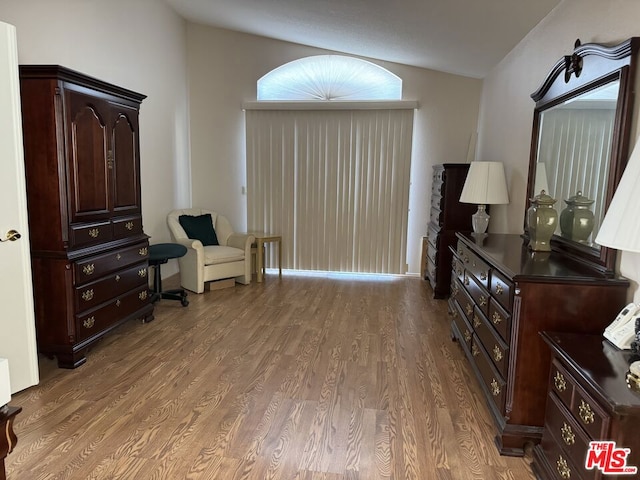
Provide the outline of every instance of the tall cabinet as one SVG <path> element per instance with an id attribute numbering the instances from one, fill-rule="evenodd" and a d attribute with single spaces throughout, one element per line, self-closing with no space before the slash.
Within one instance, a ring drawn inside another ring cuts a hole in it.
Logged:
<path id="1" fill-rule="evenodd" d="M 31 251 L 38 347 L 42 353 L 57 357 L 59 367 L 74 368 L 85 362 L 85 352 L 91 344 L 125 321 L 135 318 L 145 321 L 151 319 L 153 310 L 148 290 L 148 239 L 142 228 L 139 150 L 139 107 L 145 96 L 107 83 L 60 66 L 20 66 L 20 77 Z"/>
<path id="2" fill-rule="evenodd" d="M 449 247 L 456 242 L 455 231 L 471 232 L 471 216 L 477 209 L 476 205 L 461 203 L 459 200 L 469 168 L 469 164 L 449 163 L 433 166 L 431 206 L 425 254 L 425 280 L 428 280 L 433 290 L 435 298 L 446 298 L 450 292 L 451 268 L 452 255 Z"/>

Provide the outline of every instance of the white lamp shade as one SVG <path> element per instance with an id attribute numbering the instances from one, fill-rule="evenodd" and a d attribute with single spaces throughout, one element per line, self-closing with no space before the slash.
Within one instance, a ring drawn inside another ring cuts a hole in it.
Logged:
<path id="1" fill-rule="evenodd" d="M 595 242 L 603 246 L 631 252 L 640 252 L 640 221 L 637 216 L 640 205 L 640 142 L 637 141 L 634 149 L 598 232 Z"/>
<path id="2" fill-rule="evenodd" d="M 508 204 L 509 200 L 504 169 L 502 162 L 492 162 L 476 161 L 471 163 L 460 198 L 460 202 L 484 205 L 491 204 Z"/>
<path id="3" fill-rule="evenodd" d="M 542 162 L 536 163 L 536 167 L 534 185 L 534 196 L 539 194 L 543 190 L 548 194 L 550 194 L 549 191 L 547 175 L 546 170 L 546 165 Z"/>

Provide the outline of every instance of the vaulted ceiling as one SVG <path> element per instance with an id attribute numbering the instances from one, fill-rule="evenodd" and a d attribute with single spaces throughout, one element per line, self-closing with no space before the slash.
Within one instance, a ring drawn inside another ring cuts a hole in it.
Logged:
<path id="1" fill-rule="evenodd" d="M 561 0 L 164 0 L 189 21 L 369 58 L 384 60 L 478 78 L 484 77 L 520 40 L 554 8 L 559 4 Z"/>

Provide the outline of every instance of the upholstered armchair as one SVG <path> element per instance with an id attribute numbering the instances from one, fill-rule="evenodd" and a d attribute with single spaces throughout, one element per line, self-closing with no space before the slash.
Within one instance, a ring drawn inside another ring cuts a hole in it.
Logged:
<path id="1" fill-rule="evenodd" d="M 238 283 L 249 284 L 251 280 L 251 247 L 256 239 L 251 235 L 234 233 L 230 223 L 225 217 L 213 211 L 197 208 L 171 211 L 167 217 L 167 222 L 173 241 L 187 247 L 187 254 L 178 259 L 180 268 L 181 282 L 182 287 L 196 293 L 202 293 L 205 289 L 205 283 L 216 280 L 234 278 Z M 210 223 L 206 214 L 211 216 Z M 180 216 L 186 216 L 180 222 Z M 190 231 L 190 236 L 186 230 Z"/>

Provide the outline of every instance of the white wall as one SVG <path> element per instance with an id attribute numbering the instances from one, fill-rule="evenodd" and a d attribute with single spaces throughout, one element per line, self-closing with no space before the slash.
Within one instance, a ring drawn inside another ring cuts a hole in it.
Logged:
<path id="1" fill-rule="evenodd" d="M 256 82 L 264 74 L 285 63 L 306 56 L 331 53 L 323 50 L 195 24 L 188 24 L 188 50 L 192 168 L 193 172 L 193 205 L 211 207 L 228 216 L 236 229 L 246 229 L 246 197 L 240 192 L 246 178 L 244 117 L 241 107 L 243 101 L 256 99 Z M 443 163 L 465 162 L 470 138 L 476 129 L 481 85 L 481 81 L 449 74 L 372 60 L 403 78 L 405 99 L 418 100 L 420 107 L 415 117 L 409 225 L 408 260 L 410 272 L 418 272 L 420 264 L 420 238 L 426 234 L 429 217 L 432 165 Z"/>
<path id="2" fill-rule="evenodd" d="M 563 56 L 572 52 L 575 40 L 579 38 L 583 42 L 617 43 L 630 37 L 639 35 L 640 3 L 636 0 L 603 1 L 599 0 L 565 0 L 553 11 L 513 50 L 502 61 L 484 80 L 481 102 L 479 125 L 478 159 L 504 161 L 509 184 L 511 203 L 507 206 L 492 207 L 491 231 L 522 233 L 526 197 L 527 171 L 529 160 L 534 103 L 530 96 L 539 86 L 557 60 Z M 635 293 L 636 301 L 640 300 L 637 283 L 640 278 L 640 255 L 624 252 L 619 257 L 620 273 L 633 281 L 630 297 Z M 631 149 L 638 136 L 638 109 L 636 103 L 634 127 L 631 134 Z"/>
<path id="3" fill-rule="evenodd" d="M 186 48 L 186 22 L 162 2 L 154 0 L 82 0 L 29 0 L 0 0 L 0 20 L 15 25 L 17 30 L 19 59 L 20 64 L 58 64 L 147 95 L 142 104 L 140 119 L 142 200 L 144 229 L 154 243 L 170 240 L 166 223 L 166 213 L 175 208 L 189 206 L 191 193 L 188 141 L 188 122 Z M 177 264 L 173 263 L 162 271 L 166 275 L 177 272 Z"/>

